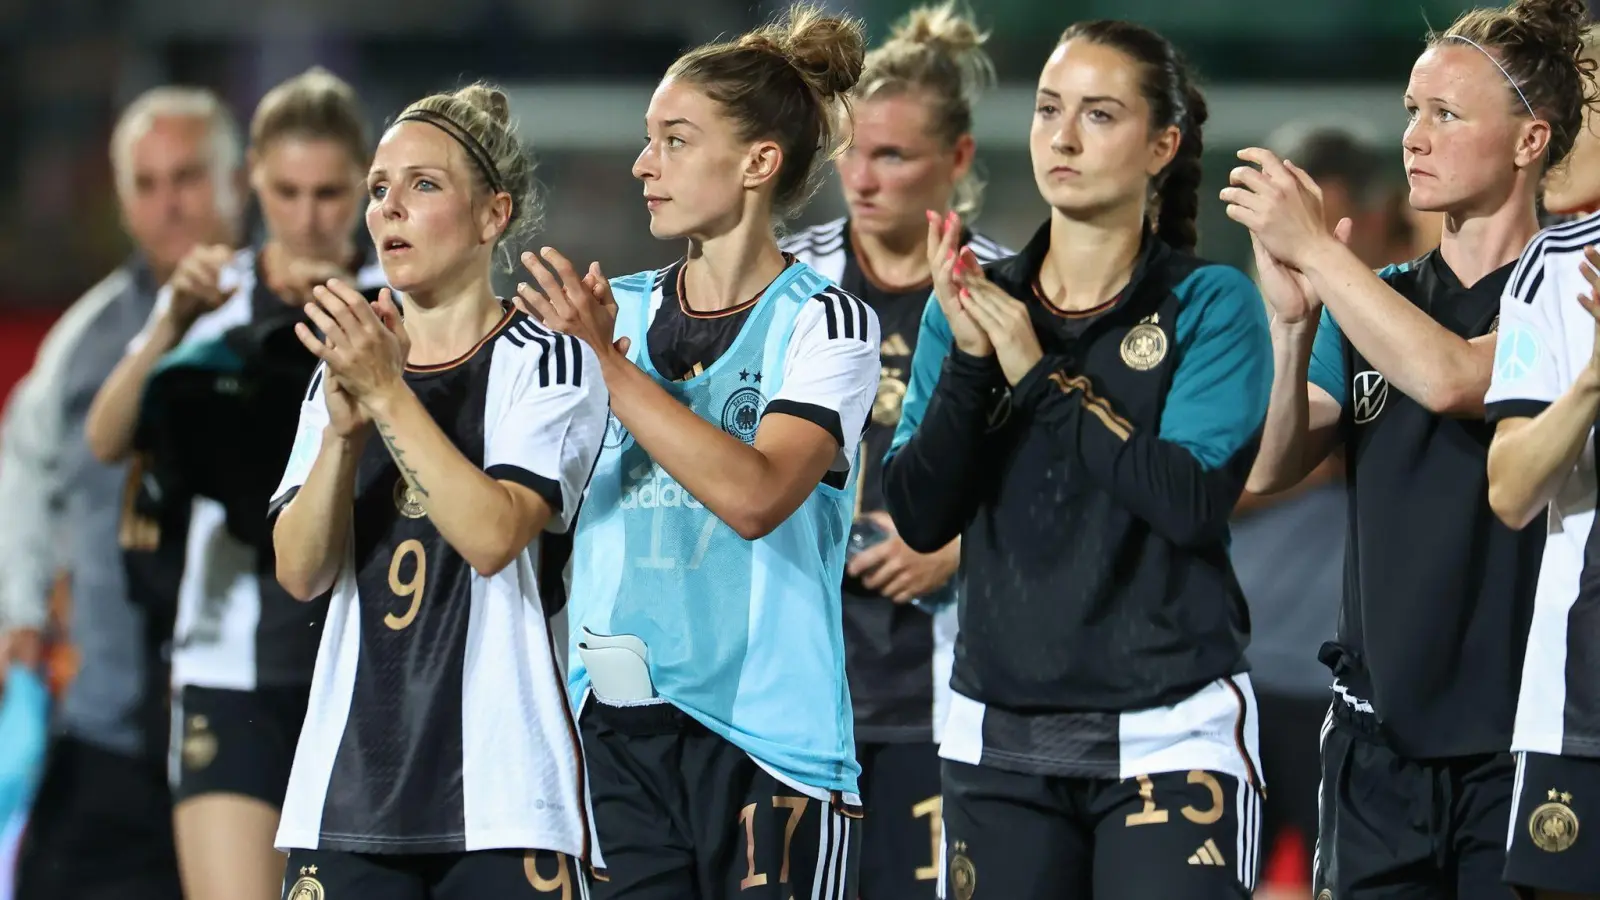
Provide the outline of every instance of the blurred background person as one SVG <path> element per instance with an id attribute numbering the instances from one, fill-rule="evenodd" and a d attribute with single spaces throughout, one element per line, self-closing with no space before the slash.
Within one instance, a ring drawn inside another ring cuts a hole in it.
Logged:
<path id="1" fill-rule="evenodd" d="M 1260 739 L 1264 776 L 1270 786 L 1264 806 L 1262 886 L 1255 896 L 1283 900 L 1310 897 L 1311 848 L 1317 837 L 1318 735 L 1328 708 L 1329 672 L 1316 658 L 1321 644 L 1335 635 L 1344 574 L 1345 504 L 1342 458 L 1330 457 L 1293 489 L 1267 496 L 1245 493 L 1232 521 L 1234 568 L 1250 608 L 1252 631 L 1248 653 L 1261 713 Z M 1345 127 L 1290 122 L 1269 138 L 1269 148 L 1305 169 L 1323 189 L 1324 214 L 1329 230 L 1343 217 L 1353 220 L 1350 246 L 1371 269 L 1407 259 L 1412 247 L 1408 224 L 1391 201 L 1404 176 L 1397 158 Z"/>
<path id="2" fill-rule="evenodd" d="M 0 609 L 10 645 L 26 663 L 39 663 L 56 567 L 64 568 L 73 595 L 69 635 L 81 663 L 54 716 L 54 737 L 17 869 L 17 900 L 178 898 L 180 894 L 172 841 L 170 800 L 164 772 L 167 712 L 166 668 L 159 651 L 170 634 L 169 608 L 181 565 L 181 538 L 153 543 L 150 551 L 124 553 L 119 541 L 130 467 L 94 460 L 83 438 L 88 406 L 128 342 L 150 317 L 159 288 L 195 245 L 234 239 L 240 208 L 240 138 L 232 116 L 211 91 L 165 87 L 152 90 L 132 102 L 112 133 L 111 158 L 119 207 L 135 249 L 133 256 L 71 307 L 46 338 L 31 373 L 8 406 L 0 448 L 0 570 Z"/>
<path id="3" fill-rule="evenodd" d="M 843 627 L 863 801 L 872 826 L 863 832 L 860 896 L 865 900 L 908 900 L 935 895 L 942 827 L 938 742 L 942 711 L 948 707 L 956 612 L 950 583 L 959 563 L 959 539 L 931 555 L 914 552 L 901 540 L 884 508 L 879 476 L 913 376 L 911 364 L 933 285 L 926 250 L 927 212 L 976 217 L 984 184 L 975 169 L 976 143 L 971 134 L 974 102 L 993 81 L 993 64 L 982 47 L 987 35 L 953 2 L 917 8 L 897 22 L 888 39 L 868 54 L 862 79 L 852 94 L 853 142 L 835 163 L 850 215 L 803 230 L 784 242 L 783 248 L 870 305 L 880 318 L 881 379 L 860 450 L 855 522 L 843 591 Z M 967 232 L 962 239 L 985 264 L 1011 252 L 982 234 Z M 930 382 L 919 387 L 924 397 L 934 389 Z"/>
<path id="4" fill-rule="evenodd" d="M 1542 204 L 1549 220 L 1554 221 L 1576 219 L 1600 210 L 1600 142 L 1594 107 L 1587 107 L 1583 127 L 1578 131 L 1572 149 L 1566 159 L 1547 174 L 1542 193 Z M 1591 63 L 1600 59 L 1600 30 L 1591 25 L 1583 34 L 1583 57 Z"/>
<path id="5" fill-rule="evenodd" d="M 198 246 L 181 262 L 150 321 L 93 401 L 86 431 L 89 446 L 101 459 L 116 460 L 136 452 L 149 461 L 141 500 L 162 509 L 190 508 L 184 575 L 179 589 L 172 650 L 173 722 L 169 760 L 179 861 L 188 900 L 268 900 L 277 896 L 285 858 L 274 849 L 274 837 L 309 691 L 327 601 L 299 604 L 276 580 L 264 510 L 294 435 L 300 402 L 316 361 L 291 335 L 311 287 L 336 277 L 367 291 L 383 286 L 366 234 L 355 237 L 371 146 L 359 100 L 347 83 L 316 68 L 276 86 L 258 104 L 250 126 L 249 182 L 263 215 L 264 241 L 235 253 L 226 245 Z"/>

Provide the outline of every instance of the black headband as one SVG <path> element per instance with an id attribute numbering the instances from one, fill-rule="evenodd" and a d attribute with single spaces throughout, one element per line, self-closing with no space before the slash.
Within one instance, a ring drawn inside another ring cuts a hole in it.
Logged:
<path id="1" fill-rule="evenodd" d="M 401 116 L 396 120 L 395 125 L 408 121 L 420 121 L 435 126 L 453 138 L 464 149 L 483 175 L 491 190 L 496 193 L 505 191 L 500 175 L 491 158 L 483 146 L 468 132 L 452 119 L 442 114 L 424 109 L 416 109 Z"/>

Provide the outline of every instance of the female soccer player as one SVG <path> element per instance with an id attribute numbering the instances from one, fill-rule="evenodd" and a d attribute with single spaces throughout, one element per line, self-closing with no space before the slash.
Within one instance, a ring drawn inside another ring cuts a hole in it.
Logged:
<path id="1" fill-rule="evenodd" d="M 1270 375 L 1269 341 L 1261 298 L 1243 273 L 1193 256 L 1205 103 L 1180 55 L 1164 37 L 1132 23 L 1099 20 L 1069 27 L 1039 77 L 1030 143 L 1035 179 L 1051 215 L 1017 257 L 984 266 L 959 246 L 962 226 L 955 215 L 929 223 L 925 245 L 955 345 L 924 411 L 906 411 L 885 478 L 886 503 L 904 540 L 915 550 L 930 551 L 961 535 L 964 572 L 951 707 L 942 739 L 945 896 L 963 898 L 1234 898 L 1247 896 L 1256 875 L 1260 796 L 1254 700 L 1242 658 L 1249 623 L 1226 548 L 1228 518 L 1243 488 L 1266 407 Z"/>
<path id="2" fill-rule="evenodd" d="M 1585 817 L 1600 813 L 1594 801 L 1600 786 L 1600 722 L 1594 714 L 1600 670 L 1595 661 L 1597 634 L 1590 547 L 1595 539 L 1596 466 L 1593 445 L 1594 424 L 1600 415 L 1600 319 L 1600 245 L 1600 181 L 1592 162 L 1600 148 L 1595 107 L 1589 106 L 1567 161 L 1548 175 L 1544 189 L 1545 208 L 1554 214 L 1588 214 L 1542 233 L 1525 250 L 1500 305 L 1501 322 L 1494 369 L 1486 399 L 1486 418 L 1496 426 L 1488 457 L 1489 500 L 1497 515 L 1512 528 L 1524 527 L 1548 510 L 1547 533 L 1510 747 L 1518 759 L 1504 879 L 1531 898 L 1600 898 L 1600 873 L 1593 836 L 1579 827 Z M 1584 34 L 1584 63 L 1595 59 L 1599 34 L 1592 25 Z"/>
<path id="3" fill-rule="evenodd" d="M 783 248 L 874 308 L 881 325 L 881 380 L 860 450 L 855 533 L 880 541 L 847 560 L 843 612 L 846 655 L 865 810 L 871 825 L 862 836 L 861 894 L 866 898 L 934 896 L 941 829 L 937 743 L 947 692 L 956 619 L 949 586 L 959 559 L 959 540 L 929 555 L 915 552 L 899 539 L 882 502 L 881 464 L 905 404 L 931 394 L 944 352 L 923 354 L 924 368 L 912 370 L 913 353 L 925 338 L 948 351 L 950 329 L 930 297 L 931 275 L 925 247 L 926 211 L 975 216 L 984 186 L 974 170 L 975 144 L 971 133 L 974 98 L 993 81 L 993 66 L 982 46 L 987 36 L 951 2 L 912 10 L 894 29 L 885 43 L 867 54 L 863 77 L 852 92 L 853 141 L 836 163 L 850 215 L 803 231 L 782 244 Z M 1011 253 L 983 235 L 968 232 L 962 239 L 984 263 Z"/>
<path id="4" fill-rule="evenodd" d="M 860 24 L 797 6 L 782 23 L 691 51 L 671 66 L 646 111 L 647 142 L 632 171 L 642 181 L 655 237 L 688 241 L 686 260 L 605 283 L 595 267 L 585 282 L 553 251 L 545 252 L 562 281 L 529 257 L 543 295 L 524 287 L 524 299 L 550 325 L 593 346 L 611 394 L 613 417 L 578 528 L 572 586 L 570 691 L 579 707 L 593 809 L 605 870 L 594 894 L 607 898 L 855 897 L 860 812 L 840 613 L 845 544 L 852 519 L 856 449 L 877 388 L 879 327 L 871 308 L 779 250 L 773 218 L 793 213 L 811 192 L 819 165 L 834 147 L 836 102 L 860 79 L 864 47 Z"/>
<path id="5" fill-rule="evenodd" d="M 1394 896 L 1500 898 L 1515 772 L 1508 752 L 1544 534 L 1538 529 L 1512 530 L 1494 519 L 1485 469 L 1492 432 L 1483 419 L 1502 292 L 1527 293 L 1527 278 L 1512 279 L 1513 264 L 1536 231 L 1535 202 L 1541 178 L 1567 155 L 1582 124 L 1586 78 L 1579 63 L 1580 31 L 1588 13 L 1578 0 L 1520 0 L 1506 9 L 1473 9 L 1430 41 L 1414 66 L 1404 99 L 1411 118 L 1403 142 L 1411 205 L 1446 217 L 1440 247 L 1411 263 L 1372 273 L 1327 230 L 1312 179 L 1263 150 L 1248 150 L 1224 192 L 1230 217 L 1250 228 L 1266 292 L 1274 310 L 1275 377 L 1272 404 L 1250 488 L 1261 493 L 1289 487 L 1340 444 L 1345 452 L 1350 506 L 1345 589 L 1339 632 L 1319 656 L 1333 670 L 1335 698 L 1323 734 L 1323 790 L 1314 887 L 1343 900 Z"/>
<path id="6" fill-rule="evenodd" d="M 216 498 L 198 497 L 188 503 L 188 531 L 172 653 L 173 715 L 169 770 L 175 802 L 175 834 L 185 893 L 195 900 L 262 900 L 276 896 L 284 858 L 272 847 L 294 747 L 306 706 L 323 606 L 296 604 L 272 579 L 266 549 L 241 539 L 228 528 L 229 511 Z M 150 320 L 94 400 L 86 427 L 89 445 L 102 460 L 114 461 L 137 449 L 134 442 L 144 389 L 159 360 L 180 345 L 190 349 L 239 327 L 293 316 L 310 279 L 359 270 L 355 283 L 374 288 L 382 277 L 354 236 L 370 143 L 360 102 L 349 85 L 323 70 L 313 70 L 273 88 L 259 104 L 250 125 L 249 178 L 264 217 L 267 240 L 258 248 L 197 247 L 177 268 Z M 193 414 L 200 441 L 222 443 L 201 412 Z M 295 425 L 289 417 L 279 424 L 285 447 Z M 152 457 L 151 470 L 167 468 L 171 461 Z"/>
<path id="7" fill-rule="evenodd" d="M 438 900 L 578 895 L 587 840 L 576 740 L 547 616 L 538 568 L 555 558 L 546 536 L 569 529 L 605 431 L 606 393 L 594 355 L 570 337 L 553 334 L 496 297 L 490 284 L 494 252 L 534 228 L 537 212 L 532 163 L 519 143 L 502 93 L 479 85 L 413 102 L 380 140 L 368 179 L 367 223 L 389 283 L 406 297 L 403 324 L 386 292 L 375 305 L 337 280 L 317 289 L 305 310 L 321 335 L 300 324 L 299 339 L 323 361 L 307 395 L 295 448 L 274 503 L 278 578 L 300 601 L 333 591 L 305 724 L 298 744 L 277 844 L 290 851 L 284 900 L 361 897 Z"/>

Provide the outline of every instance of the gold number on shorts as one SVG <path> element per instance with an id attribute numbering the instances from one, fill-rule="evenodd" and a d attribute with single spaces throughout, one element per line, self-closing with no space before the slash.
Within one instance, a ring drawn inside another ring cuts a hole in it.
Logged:
<path id="1" fill-rule="evenodd" d="M 747 875 L 740 881 L 740 891 L 757 886 L 765 886 L 768 881 L 766 873 L 756 873 L 755 853 L 754 818 L 757 804 L 752 803 L 747 805 L 741 810 L 740 819 L 744 826 L 747 842 Z"/>
<path id="2" fill-rule="evenodd" d="M 1209 772 L 1201 770 L 1191 770 L 1186 777 L 1190 785 L 1204 785 L 1209 789 L 1212 799 L 1211 808 L 1204 811 L 1197 810 L 1192 806 L 1186 805 L 1179 811 L 1187 820 L 1198 825 L 1210 825 L 1220 820 L 1224 809 L 1224 796 L 1222 788 L 1216 777 Z"/>
<path id="3" fill-rule="evenodd" d="M 426 577 L 426 552 L 421 542 L 415 539 L 408 539 L 397 547 L 391 560 L 388 576 L 390 588 L 398 597 L 411 599 L 405 613 L 398 617 L 391 613 L 385 615 L 384 622 L 390 629 L 398 631 L 407 628 L 413 623 L 422 602 Z M 409 580 L 401 581 L 402 563 L 410 556 L 415 556 L 413 572 Z"/>
<path id="4" fill-rule="evenodd" d="M 772 808 L 787 808 L 790 814 L 785 825 L 780 872 L 780 883 L 788 883 L 790 876 L 790 851 L 792 839 L 809 804 L 810 798 L 803 796 L 789 796 L 773 795 Z M 756 872 L 754 822 L 757 804 L 752 802 L 741 809 L 740 820 L 745 830 L 747 851 L 747 875 L 740 881 L 740 891 L 768 884 L 768 875 Z"/>
<path id="5" fill-rule="evenodd" d="M 914 874 L 915 880 L 922 881 L 936 880 L 938 876 L 938 860 L 942 842 L 942 795 L 936 795 L 912 806 L 912 813 L 915 818 L 928 817 L 930 836 L 930 865 L 918 867 Z"/>
<path id="6" fill-rule="evenodd" d="M 775 795 L 772 799 L 774 808 L 789 808 L 789 818 L 785 827 L 780 877 L 780 883 L 788 883 L 790 876 L 790 850 L 792 838 L 808 806 L 810 798 L 805 796 L 781 796 Z"/>
<path id="7" fill-rule="evenodd" d="M 1153 798 L 1154 785 L 1149 775 L 1136 775 L 1139 786 L 1139 796 L 1143 803 L 1143 808 L 1140 812 L 1127 814 L 1125 823 L 1127 827 L 1166 823 L 1169 819 L 1168 811 L 1157 807 Z"/>
<path id="8" fill-rule="evenodd" d="M 531 886 L 540 893 L 559 893 L 562 900 L 572 900 L 572 882 L 566 854 L 557 852 L 549 854 L 557 860 L 557 871 L 554 878 L 545 878 L 538 872 L 538 859 L 543 851 L 529 851 L 525 856 L 524 868 L 526 876 Z"/>

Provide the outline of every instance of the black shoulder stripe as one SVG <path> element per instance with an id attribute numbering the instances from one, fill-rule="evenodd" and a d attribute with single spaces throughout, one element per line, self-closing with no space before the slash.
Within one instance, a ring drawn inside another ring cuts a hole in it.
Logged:
<path id="1" fill-rule="evenodd" d="M 557 336 L 553 343 L 553 350 L 555 358 L 556 384 L 568 384 L 568 345 L 563 336 Z"/>
<path id="2" fill-rule="evenodd" d="M 842 338 L 867 341 L 869 337 L 868 316 L 865 303 L 834 286 L 828 286 L 813 297 L 823 304 L 830 340 Z"/>
<path id="3" fill-rule="evenodd" d="M 1544 268 L 1543 264 L 1536 266 L 1536 270 L 1532 279 L 1529 283 L 1527 294 L 1521 298 L 1525 304 L 1532 304 L 1538 292 L 1544 278 Z"/>
<path id="4" fill-rule="evenodd" d="M 326 370 L 326 363 L 318 365 L 315 369 L 305 396 L 305 401 L 310 402 L 315 396 L 317 391 L 321 388 Z"/>
<path id="5" fill-rule="evenodd" d="M 528 338 L 541 347 L 539 366 L 539 379 L 541 387 L 548 387 L 550 383 L 550 353 L 553 341 L 541 334 L 531 333 Z"/>
<path id="6" fill-rule="evenodd" d="M 836 340 L 839 336 L 838 316 L 835 309 L 832 298 L 825 292 L 814 297 L 823 304 L 828 331 L 829 340 Z"/>
<path id="7" fill-rule="evenodd" d="M 534 344 L 539 347 L 539 386 L 563 385 L 582 386 L 582 347 L 577 337 L 554 332 L 531 319 L 527 319 L 506 330 L 503 334 L 519 348 Z"/>
<path id="8" fill-rule="evenodd" d="M 1536 237 L 1519 261 L 1518 270 L 1513 276 L 1512 293 L 1528 303 L 1537 292 L 1531 287 L 1539 280 L 1534 276 L 1542 274 L 1545 257 L 1550 254 L 1580 250 L 1600 239 L 1600 217 L 1545 231 Z"/>

